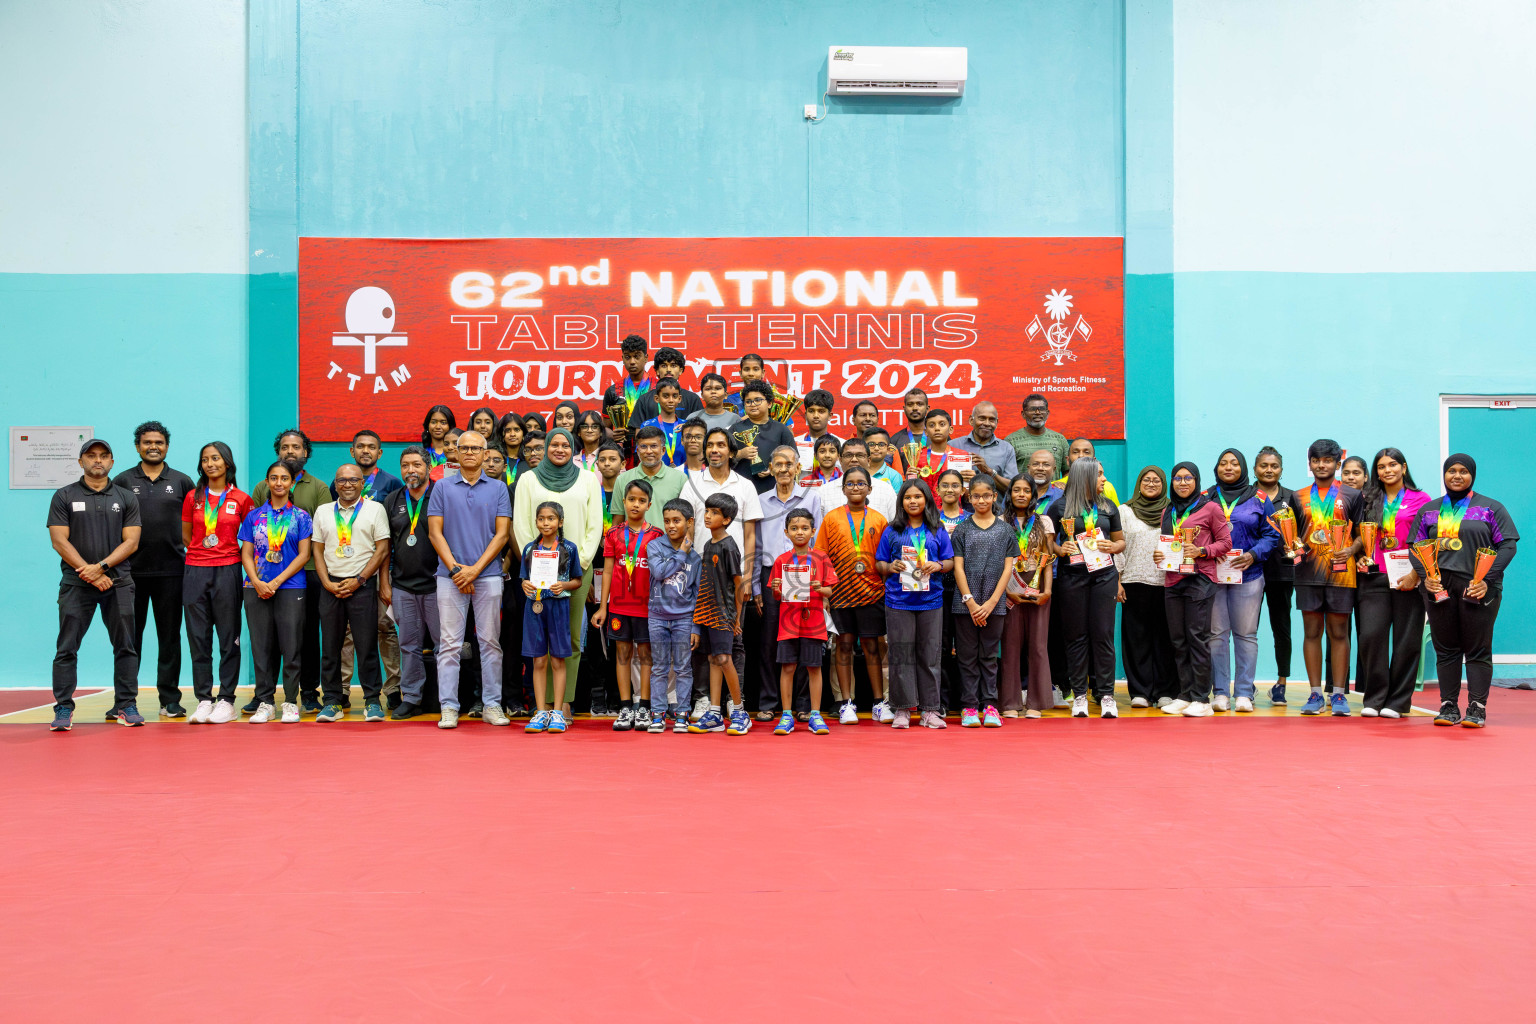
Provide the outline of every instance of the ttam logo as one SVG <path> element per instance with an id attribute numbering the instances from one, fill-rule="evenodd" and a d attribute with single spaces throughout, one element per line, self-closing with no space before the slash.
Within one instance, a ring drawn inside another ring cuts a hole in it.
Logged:
<path id="1" fill-rule="evenodd" d="M 349 391 L 355 390 L 357 383 L 367 377 L 372 377 L 371 393 L 387 392 L 392 384 L 398 388 L 411 378 L 405 363 L 388 372 L 388 379 L 377 370 L 378 349 L 408 346 L 407 333 L 395 330 L 396 308 L 391 296 L 382 288 L 367 286 L 355 290 L 348 299 L 345 310 L 346 331 L 333 333 L 332 344 L 334 348 L 362 348 L 361 373 L 352 372 L 333 359 L 326 378 L 344 377 Z"/>

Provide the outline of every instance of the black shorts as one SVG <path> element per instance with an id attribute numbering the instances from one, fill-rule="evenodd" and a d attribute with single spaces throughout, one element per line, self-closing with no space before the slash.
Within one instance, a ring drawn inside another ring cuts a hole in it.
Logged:
<path id="1" fill-rule="evenodd" d="M 782 666 L 803 666 L 807 668 L 821 668 L 825 650 L 823 639 L 803 637 L 777 640 L 776 662 Z"/>
<path id="2" fill-rule="evenodd" d="M 733 655 L 735 636 L 733 631 L 709 627 L 698 627 L 700 638 L 698 649 L 700 653 L 707 655 Z"/>
<path id="3" fill-rule="evenodd" d="M 648 618 L 625 615 L 609 611 L 604 622 L 604 632 L 607 638 L 612 641 L 649 644 L 650 640 Z"/>
<path id="4" fill-rule="evenodd" d="M 1352 588 L 1335 586 L 1297 585 L 1295 589 L 1296 605 L 1300 611 L 1316 613 L 1323 612 L 1348 615 L 1353 612 L 1356 602 L 1356 591 Z"/>
<path id="5" fill-rule="evenodd" d="M 885 609 L 883 601 L 865 605 L 846 608 L 832 608 L 831 613 L 834 626 L 839 634 L 848 635 L 864 638 L 884 636 L 886 632 Z"/>

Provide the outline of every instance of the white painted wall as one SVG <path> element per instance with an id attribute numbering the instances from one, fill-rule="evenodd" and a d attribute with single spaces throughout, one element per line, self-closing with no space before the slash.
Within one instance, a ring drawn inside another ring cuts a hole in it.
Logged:
<path id="1" fill-rule="evenodd" d="M 1536 271 L 1536 59 L 1536 2 L 1514 0 L 1174 0 L 1174 267 L 1179 271 L 1406 272 L 1410 271 Z"/>
<path id="2" fill-rule="evenodd" d="M 0 0 L 0 272 L 55 273 L 245 273 L 246 265 L 245 4 L 240 0 Z"/>

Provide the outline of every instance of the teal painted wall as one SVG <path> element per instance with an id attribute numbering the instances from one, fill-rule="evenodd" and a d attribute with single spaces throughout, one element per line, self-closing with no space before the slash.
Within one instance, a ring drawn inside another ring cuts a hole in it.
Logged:
<path id="1" fill-rule="evenodd" d="M 136 463 L 132 429 L 146 419 L 160 419 L 172 433 L 169 464 L 195 477 L 198 449 L 209 440 L 226 440 L 236 455 L 241 486 L 249 487 L 245 358 L 245 276 L 236 274 L 57 275 L 0 273 L 0 323 L 5 324 L 8 371 L 0 380 L 0 402 L 11 425 L 88 425 L 112 445 L 117 459 L 114 474 Z M 0 663 L 0 686 L 47 686 L 58 623 L 56 603 L 60 561 L 49 544 L 45 524 L 51 490 L 0 490 L 0 520 L 18 529 L 25 542 L 13 547 L 7 569 L 26 584 L 13 593 L 0 624 L 0 641 L 8 655 Z M 80 654 L 81 685 L 110 684 L 110 650 L 98 620 Z M 152 665 L 156 655 L 152 629 L 146 639 L 145 663 Z"/>

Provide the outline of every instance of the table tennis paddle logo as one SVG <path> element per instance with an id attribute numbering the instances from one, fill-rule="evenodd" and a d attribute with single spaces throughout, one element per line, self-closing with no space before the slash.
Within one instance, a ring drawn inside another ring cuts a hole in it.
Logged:
<path id="1" fill-rule="evenodd" d="M 362 352 L 361 366 L 351 371 L 332 358 L 327 378 L 333 380 L 339 377 L 347 383 L 347 390 L 355 391 L 358 383 L 373 378 L 365 387 L 374 395 L 403 386 L 412 376 L 403 362 L 385 375 L 378 370 L 379 349 L 407 347 L 409 342 L 408 333 L 395 330 L 397 308 L 390 294 L 380 287 L 368 286 L 353 290 L 346 303 L 345 312 L 346 331 L 332 333 L 332 347 L 338 349 L 360 348 Z"/>

